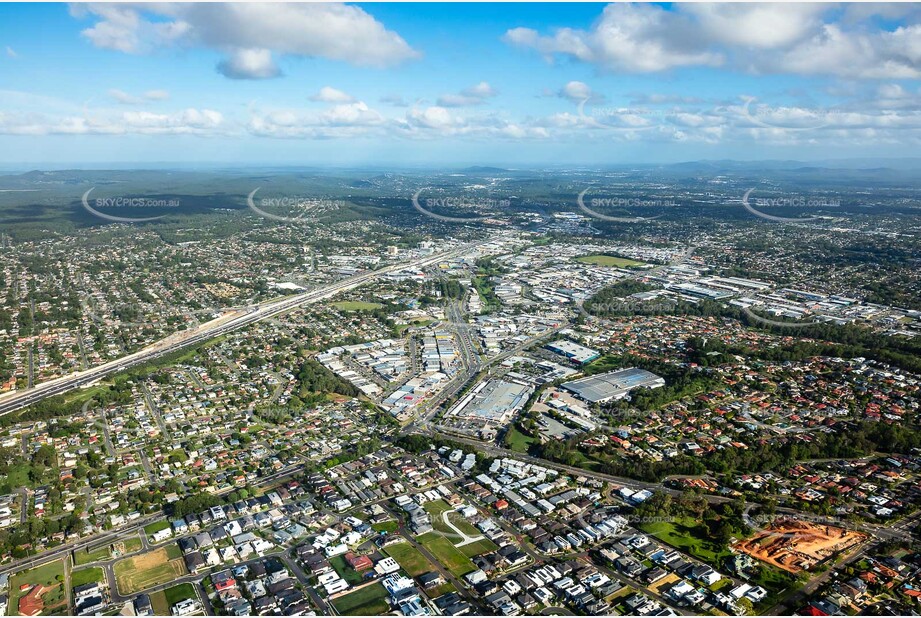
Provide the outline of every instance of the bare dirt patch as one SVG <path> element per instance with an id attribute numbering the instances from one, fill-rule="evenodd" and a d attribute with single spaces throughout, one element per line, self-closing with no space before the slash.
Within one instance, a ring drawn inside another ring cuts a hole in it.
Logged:
<path id="1" fill-rule="evenodd" d="M 736 549 L 762 561 L 771 564 L 791 573 L 808 570 L 824 560 L 853 547 L 868 538 L 865 534 L 839 527 L 790 519 L 784 519 L 773 522 L 750 538 L 735 544 Z"/>

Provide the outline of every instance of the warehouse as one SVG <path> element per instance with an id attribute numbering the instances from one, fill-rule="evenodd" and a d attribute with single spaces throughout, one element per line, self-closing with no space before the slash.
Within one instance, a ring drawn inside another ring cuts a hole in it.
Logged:
<path id="1" fill-rule="evenodd" d="M 665 385 L 664 379 L 650 372 L 637 368 L 630 368 L 583 378 L 562 384 L 562 388 L 582 399 L 591 403 L 599 403 L 623 398 L 632 390 L 638 388 L 657 388 Z"/>
<path id="2" fill-rule="evenodd" d="M 550 343 L 546 347 L 548 350 L 566 357 L 570 360 L 579 364 L 585 364 L 599 357 L 599 353 L 597 351 L 568 340 L 563 339 Z"/>

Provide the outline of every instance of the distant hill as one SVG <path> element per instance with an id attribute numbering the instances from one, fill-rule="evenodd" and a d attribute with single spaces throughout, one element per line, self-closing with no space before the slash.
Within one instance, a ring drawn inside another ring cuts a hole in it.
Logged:
<path id="1" fill-rule="evenodd" d="M 467 173 L 502 173 L 509 172 L 510 170 L 502 168 L 497 167 L 481 166 L 473 166 L 464 168 L 460 171 Z"/>

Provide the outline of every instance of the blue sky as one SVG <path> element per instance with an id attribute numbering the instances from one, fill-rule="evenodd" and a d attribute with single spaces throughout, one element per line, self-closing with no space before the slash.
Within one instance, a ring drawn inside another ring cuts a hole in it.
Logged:
<path id="1" fill-rule="evenodd" d="M 588 165 L 726 158 L 746 159 L 916 156 L 921 139 L 921 5 L 788 5 L 518 4 L 219 5 L 0 4 L 0 165 L 185 162 L 308 165 Z"/>

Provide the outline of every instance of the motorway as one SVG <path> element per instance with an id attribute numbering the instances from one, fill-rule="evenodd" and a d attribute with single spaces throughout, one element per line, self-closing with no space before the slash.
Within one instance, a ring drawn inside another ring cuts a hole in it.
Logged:
<path id="1" fill-rule="evenodd" d="M 0 416 L 4 415 L 52 396 L 62 394 L 91 384 L 105 377 L 163 356 L 184 348 L 195 345 L 307 304 L 315 303 L 367 283 L 392 272 L 408 268 L 421 269 L 447 259 L 457 257 L 489 241 L 471 243 L 449 251 L 363 273 L 311 290 L 275 301 L 255 306 L 245 307 L 231 314 L 206 323 L 191 332 L 176 333 L 137 352 L 89 369 L 51 380 L 21 391 L 17 391 L 0 396 Z"/>

